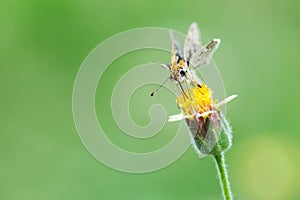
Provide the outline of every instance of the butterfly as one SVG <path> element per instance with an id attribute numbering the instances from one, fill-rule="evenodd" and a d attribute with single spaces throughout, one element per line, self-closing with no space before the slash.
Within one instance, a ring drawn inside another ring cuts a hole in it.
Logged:
<path id="1" fill-rule="evenodd" d="M 200 40 L 200 31 L 197 23 L 192 23 L 189 28 L 186 36 L 183 51 L 182 50 L 179 43 L 174 36 L 172 32 L 170 33 L 172 44 L 171 64 L 159 64 L 164 68 L 170 72 L 170 76 L 153 92 L 151 94 L 152 97 L 168 80 L 172 80 L 184 96 L 188 97 L 184 90 L 183 84 L 191 85 L 201 87 L 199 78 L 196 76 L 195 71 L 196 68 L 204 66 L 210 63 L 211 60 L 214 53 L 219 46 L 220 42 L 220 39 L 214 39 L 202 46 Z"/>

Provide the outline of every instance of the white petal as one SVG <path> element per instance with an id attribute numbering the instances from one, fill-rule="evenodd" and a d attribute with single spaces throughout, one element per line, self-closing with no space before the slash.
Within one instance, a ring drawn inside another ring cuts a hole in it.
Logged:
<path id="1" fill-rule="evenodd" d="M 234 94 L 236 95 L 232 95 L 219 102 L 216 104 L 215 103 L 215 107 L 219 107 L 231 101 L 237 97 L 239 95 Z"/>
<path id="2" fill-rule="evenodd" d="M 181 113 L 180 114 L 176 114 L 176 115 L 169 116 L 168 122 L 180 121 L 181 120 L 195 116 L 193 115 L 185 115 Z"/>
<path id="3" fill-rule="evenodd" d="M 206 111 L 208 112 L 204 112 L 200 114 L 201 113 L 197 113 L 197 115 L 195 116 L 200 117 L 207 116 L 207 115 L 217 112 L 215 111 Z"/>

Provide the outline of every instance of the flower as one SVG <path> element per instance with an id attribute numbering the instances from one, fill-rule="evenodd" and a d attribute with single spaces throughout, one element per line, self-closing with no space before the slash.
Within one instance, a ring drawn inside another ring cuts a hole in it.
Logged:
<path id="1" fill-rule="evenodd" d="M 176 121 L 181 119 L 185 119 L 188 126 L 191 132 L 192 142 L 196 150 L 200 157 L 203 157 L 207 155 L 217 155 L 227 150 L 231 147 L 231 139 L 232 141 L 231 129 L 226 119 L 219 109 L 219 107 L 230 101 L 238 95 L 233 95 L 229 97 L 218 103 L 212 97 L 212 93 L 210 89 L 203 83 L 200 84 L 193 86 L 186 90 L 182 91 L 182 95 L 177 97 L 177 102 L 182 111 L 182 114 L 173 116 L 170 116 L 169 121 Z"/>

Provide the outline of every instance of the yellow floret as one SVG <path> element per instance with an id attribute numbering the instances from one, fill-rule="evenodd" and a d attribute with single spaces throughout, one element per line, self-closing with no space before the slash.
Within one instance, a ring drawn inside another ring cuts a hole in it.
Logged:
<path id="1" fill-rule="evenodd" d="M 185 91 L 186 95 L 187 93 L 187 97 L 184 95 L 182 95 L 177 98 L 177 102 L 179 106 L 183 111 L 184 115 L 193 115 L 196 113 L 200 113 L 200 114 L 211 110 L 212 98 L 211 92 L 209 88 L 204 84 L 202 84 L 204 83 L 200 84 L 200 87 L 196 86 L 190 89 L 190 91 Z"/>

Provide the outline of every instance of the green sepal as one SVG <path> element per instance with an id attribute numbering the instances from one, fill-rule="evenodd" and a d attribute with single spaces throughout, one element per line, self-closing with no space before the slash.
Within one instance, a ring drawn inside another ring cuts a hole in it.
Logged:
<path id="1" fill-rule="evenodd" d="M 232 142 L 232 138 L 231 129 L 229 125 L 229 124 L 224 116 L 221 112 L 218 112 L 218 120 L 214 124 L 210 118 L 207 118 L 205 122 L 206 132 L 204 133 L 200 132 L 200 129 L 196 137 L 193 138 L 195 148 L 198 153 L 200 157 L 204 157 L 208 155 L 219 155 L 223 152 L 227 151 L 231 146 Z"/>

